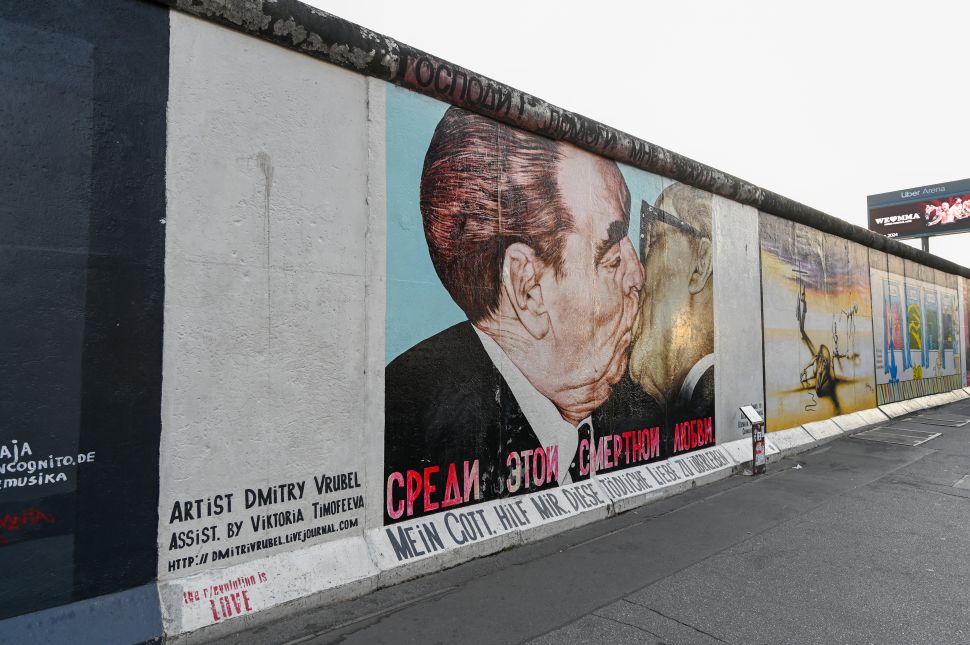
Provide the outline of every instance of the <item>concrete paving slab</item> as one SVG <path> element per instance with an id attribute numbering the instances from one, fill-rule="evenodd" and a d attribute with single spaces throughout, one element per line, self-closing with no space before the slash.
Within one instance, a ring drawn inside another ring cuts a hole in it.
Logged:
<path id="1" fill-rule="evenodd" d="M 815 438 L 802 427 L 798 427 L 769 433 L 768 437 L 773 445 L 777 448 L 780 456 L 787 456 L 806 449 L 815 442 Z"/>
<path id="2" fill-rule="evenodd" d="M 841 435 L 843 430 L 829 418 L 825 420 L 808 423 L 803 425 L 803 429 L 811 435 L 813 439 L 819 442 L 829 441 Z"/>
<path id="3" fill-rule="evenodd" d="M 870 425 L 885 422 L 889 417 L 877 408 L 873 408 L 835 417 L 831 419 L 844 433 L 853 430 Z"/>
<path id="4" fill-rule="evenodd" d="M 935 407 L 954 402 L 957 398 L 949 392 L 943 392 L 945 393 L 940 393 L 926 397 L 931 405 L 927 407 Z"/>
<path id="5" fill-rule="evenodd" d="M 915 412 L 921 409 L 923 409 L 913 405 L 911 401 L 900 401 L 879 406 L 878 409 L 890 418 L 894 418 Z"/>
<path id="6" fill-rule="evenodd" d="M 717 444 L 732 458 L 736 465 L 740 465 L 750 463 L 753 455 L 752 442 L 750 438 L 733 441 L 721 444 Z"/>
<path id="7" fill-rule="evenodd" d="M 913 400 L 921 405 L 923 409 L 926 409 L 939 406 L 951 402 L 945 394 L 940 393 L 924 396 Z"/>
<path id="8" fill-rule="evenodd" d="M 939 404 L 943 404 L 937 399 L 938 395 L 928 395 L 911 399 L 911 403 L 915 406 L 918 406 L 918 410 L 923 410 L 934 407 Z"/>
<path id="9" fill-rule="evenodd" d="M 918 398 L 915 400 L 920 402 L 924 409 L 936 407 L 952 402 L 951 398 L 945 393 L 937 393 Z"/>

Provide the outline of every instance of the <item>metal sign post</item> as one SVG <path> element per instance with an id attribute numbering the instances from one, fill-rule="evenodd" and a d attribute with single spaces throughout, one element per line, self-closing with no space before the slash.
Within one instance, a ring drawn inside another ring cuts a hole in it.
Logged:
<path id="1" fill-rule="evenodd" d="M 766 439 L 765 424 L 764 420 L 752 406 L 743 406 L 739 408 L 752 426 L 752 476 L 766 473 Z"/>

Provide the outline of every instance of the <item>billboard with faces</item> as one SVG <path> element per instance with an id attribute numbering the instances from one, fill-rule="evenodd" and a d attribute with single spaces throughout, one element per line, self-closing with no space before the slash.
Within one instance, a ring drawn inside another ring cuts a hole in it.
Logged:
<path id="1" fill-rule="evenodd" d="M 970 231 L 970 179 L 867 196 L 869 229 L 883 235 L 900 239 L 957 233 Z"/>

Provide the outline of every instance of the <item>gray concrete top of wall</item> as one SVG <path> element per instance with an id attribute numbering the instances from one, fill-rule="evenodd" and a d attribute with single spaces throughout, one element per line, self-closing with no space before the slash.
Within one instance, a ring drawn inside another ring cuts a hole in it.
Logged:
<path id="1" fill-rule="evenodd" d="M 552 104 L 380 34 L 294 0 L 154 0 L 162 4 L 310 56 L 379 79 L 553 139 L 565 141 L 605 157 L 700 188 L 763 211 L 939 270 L 970 278 L 970 269 L 882 236 L 621 131 Z"/>

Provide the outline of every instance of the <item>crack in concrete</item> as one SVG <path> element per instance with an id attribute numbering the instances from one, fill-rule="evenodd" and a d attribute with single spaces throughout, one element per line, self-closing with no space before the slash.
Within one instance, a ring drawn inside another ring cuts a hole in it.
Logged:
<path id="1" fill-rule="evenodd" d="M 375 622 L 363 625 L 346 633 L 336 635 L 338 639 L 330 642 L 341 642 L 354 633 L 378 623 L 388 616 L 401 610 L 428 600 L 432 600 L 456 589 L 456 586 L 450 586 L 396 604 L 335 625 L 328 628 L 287 641 L 284 645 L 296 645 L 307 642 L 312 639 L 325 636 L 330 633 L 339 631 L 360 623 L 374 620 Z"/>
<path id="2" fill-rule="evenodd" d="M 651 611 L 664 618 L 679 624 L 711 638 L 718 642 L 732 645 L 727 641 L 722 639 L 700 628 L 680 620 L 672 616 L 669 616 L 647 605 L 630 600 L 627 598 L 620 599 L 628 603 Z"/>
<path id="3" fill-rule="evenodd" d="M 959 499 L 966 502 L 970 500 L 970 496 L 958 494 L 959 493 L 950 492 L 945 488 L 952 488 L 937 484 L 916 482 L 899 479 L 887 480 L 884 484 L 889 487 L 893 486 L 897 486 L 915 490 L 934 493 L 945 496 Z M 941 487 L 943 490 L 936 488 Z"/>
<path id="4" fill-rule="evenodd" d="M 591 614 L 600 618 L 622 625 L 633 628 L 656 638 L 661 641 L 665 640 L 661 635 L 657 634 L 637 625 L 630 623 L 608 616 L 598 613 L 599 609 Z"/>

